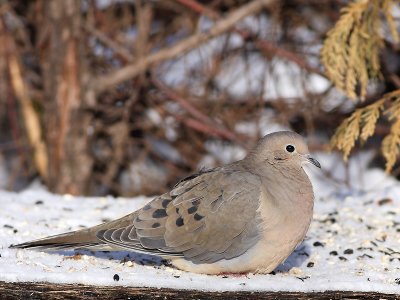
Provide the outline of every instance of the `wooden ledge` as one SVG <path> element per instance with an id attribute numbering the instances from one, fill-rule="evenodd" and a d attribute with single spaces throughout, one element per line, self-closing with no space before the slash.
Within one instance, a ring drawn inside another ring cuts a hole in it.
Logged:
<path id="1" fill-rule="evenodd" d="M 0 282 L 0 299 L 102 299 L 202 299 L 227 299 L 231 300 L 264 299 L 316 299 L 320 300 L 335 299 L 382 299 L 390 300 L 395 299 L 400 300 L 400 295 L 369 292 L 327 291 L 327 292 L 304 293 L 300 292 L 252 292 L 248 291 L 240 292 L 209 292 L 190 290 L 183 290 L 148 288 L 141 288 L 117 286 L 96 286 L 84 285 L 43 283 L 21 282 Z"/>

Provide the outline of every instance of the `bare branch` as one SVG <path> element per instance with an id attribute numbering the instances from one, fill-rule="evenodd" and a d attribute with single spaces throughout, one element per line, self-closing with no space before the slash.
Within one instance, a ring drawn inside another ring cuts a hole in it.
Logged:
<path id="1" fill-rule="evenodd" d="M 97 77 L 92 82 L 93 89 L 98 93 L 102 92 L 115 85 L 136 76 L 154 64 L 181 55 L 187 51 L 196 47 L 212 38 L 217 36 L 227 31 L 239 21 L 247 16 L 254 14 L 270 4 L 274 0 L 255 0 L 228 14 L 228 16 L 216 22 L 214 26 L 208 32 L 200 32 L 185 39 L 171 47 L 160 50 L 141 59 L 135 63 L 119 69 L 109 74 Z"/>

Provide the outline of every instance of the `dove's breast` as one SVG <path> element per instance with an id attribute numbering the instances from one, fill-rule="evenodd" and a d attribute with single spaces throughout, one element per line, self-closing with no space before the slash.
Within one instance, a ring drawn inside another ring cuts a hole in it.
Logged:
<path id="1" fill-rule="evenodd" d="M 260 225 L 263 236 L 258 243 L 249 252 L 249 264 L 255 267 L 255 272 L 262 273 L 268 273 L 272 271 L 290 255 L 294 250 L 303 240 L 307 232 L 312 219 L 313 209 L 313 195 L 312 190 L 305 193 L 302 192 L 297 194 L 293 201 L 287 202 L 279 202 L 279 207 L 274 206 L 271 201 L 262 201 L 259 209 L 264 223 Z"/>

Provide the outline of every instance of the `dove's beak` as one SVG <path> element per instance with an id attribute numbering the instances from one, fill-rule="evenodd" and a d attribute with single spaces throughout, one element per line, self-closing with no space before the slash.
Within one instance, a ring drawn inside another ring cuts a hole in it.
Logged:
<path id="1" fill-rule="evenodd" d="M 308 162 L 314 165 L 319 168 L 321 168 L 321 166 L 319 162 L 314 158 L 312 157 L 308 154 L 306 155 L 305 156 L 305 157 L 307 161 Z"/>

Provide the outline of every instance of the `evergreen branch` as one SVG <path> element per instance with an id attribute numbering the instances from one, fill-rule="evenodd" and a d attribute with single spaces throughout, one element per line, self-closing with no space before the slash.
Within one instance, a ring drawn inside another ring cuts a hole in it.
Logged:
<path id="1" fill-rule="evenodd" d="M 391 131 L 384 139 L 382 143 L 381 150 L 386 162 L 386 171 L 390 173 L 396 161 L 399 154 L 400 138 L 400 89 L 386 94 L 380 99 L 373 103 L 365 107 L 357 109 L 352 115 L 343 121 L 336 131 L 331 140 L 331 147 L 342 151 L 344 159 L 347 160 L 350 153 L 354 147 L 357 140 L 364 142 L 374 134 L 377 122 L 382 115 L 386 116 L 388 120 L 394 122 L 391 126 Z"/>
<path id="2" fill-rule="evenodd" d="M 369 79 L 381 77 L 380 68 L 379 54 L 384 45 L 381 32 L 382 26 L 382 19 L 381 14 L 385 17 L 394 39 L 398 41 L 398 33 L 391 9 L 395 2 L 394 0 L 363 0 L 353 3 L 342 9 L 340 18 L 335 25 L 328 33 L 321 51 L 321 59 L 326 69 L 326 73 L 328 77 L 338 89 L 346 93 L 348 97 L 354 100 L 358 97 L 365 100 Z"/>
<path id="3" fill-rule="evenodd" d="M 386 172 L 390 172 L 392 169 L 396 161 L 399 154 L 400 138 L 400 118 L 392 125 L 390 134 L 387 135 L 384 139 L 382 143 L 382 147 L 381 150 L 384 157 L 386 161 Z"/>

